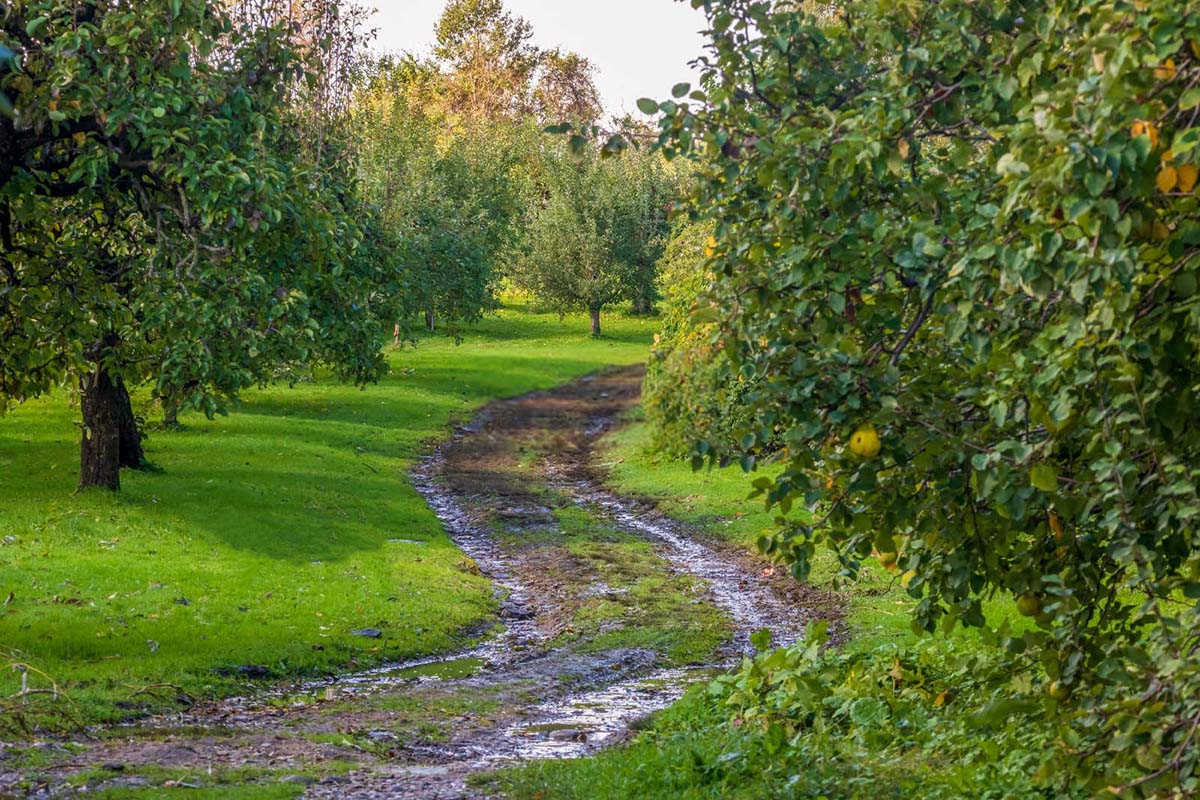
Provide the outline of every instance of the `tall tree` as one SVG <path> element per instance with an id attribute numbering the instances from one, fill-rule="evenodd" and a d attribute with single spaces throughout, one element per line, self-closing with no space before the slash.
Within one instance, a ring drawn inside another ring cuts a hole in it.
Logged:
<path id="1" fill-rule="evenodd" d="M 572 52 L 555 49 L 543 52 L 533 94 L 535 105 L 539 119 L 545 124 L 556 124 L 567 122 L 586 125 L 593 123 L 602 115 L 603 107 L 594 81 L 595 67 L 588 59 Z"/>
<path id="2" fill-rule="evenodd" d="M 528 21 L 505 10 L 502 0 L 450 0 L 435 26 L 436 42 L 434 54 L 447 68 L 445 90 L 450 110 L 472 119 L 518 119 L 531 113 L 531 84 L 541 58 L 541 51 L 532 43 L 533 31 Z"/>

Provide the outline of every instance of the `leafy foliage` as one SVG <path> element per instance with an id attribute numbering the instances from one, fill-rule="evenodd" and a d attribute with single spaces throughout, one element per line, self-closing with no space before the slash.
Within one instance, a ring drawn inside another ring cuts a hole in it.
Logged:
<path id="1" fill-rule="evenodd" d="M 659 266 L 663 296 L 662 320 L 643 385 L 643 404 L 653 429 L 652 446 L 658 451 L 675 456 L 687 456 L 701 442 L 727 442 L 736 453 L 736 436 L 750 425 L 754 404 L 748 394 L 753 386 L 742 378 L 726 356 L 716 321 L 719 305 L 707 291 L 714 276 L 707 268 L 712 224 L 677 220 Z"/>
<path id="2" fill-rule="evenodd" d="M 804 576 L 818 542 L 834 546 L 849 576 L 874 552 L 899 555 L 921 629 L 987 625 L 980 600 L 998 591 L 1019 595 L 1034 624 L 1027 630 L 998 629 L 992 636 L 1014 662 L 1041 671 L 1052 688 L 1042 702 L 1068 725 L 1048 770 L 1072 774 L 1091 788 L 1131 796 L 1200 792 L 1195 735 L 1200 727 L 1200 680 L 1194 668 L 1200 632 L 1200 548 L 1196 529 L 1200 443 L 1194 429 L 1200 331 L 1196 289 L 1200 239 L 1195 191 L 1200 21 L 1185 4 L 1063 0 L 1041 2 L 839 3 L 807 14 L 803 4 L 696 0 L 710 15 L 712 38 L 704 91 L 652 106 L 663 113 L 661 145 L 692 158 L 701 176 L 693 208 L 716 227 L 712 269 L 723 348 L 744 379 L 755 383 L 753 426 L 741 431 L 745 467 L 754 467 L 754 451 L 783 445 L 787 466 L 755 484 L 785 521 L 761 546 Z M 846 447 L 852 433 L 867 423 L 879 432 L 883 452 L 865 459 Z M 816 525 L 789 516 L 800 505 L 821 513 Z M 711 456 L 734 449 L 717 441 Z"/>
<path id="3" fill-rule="evenodd" d="M 769 751 L 783 754 L 778 782 L 788 784 L 798 796 L 865 797 L 895 785 L 901 797 L 916 793 L 925 798 L 1027 798 L 1080 796 L 1069 775 L 1059 776 L 1052 795 L 1036 787 L 1033 779 L 1043 750 L 1053 742 L 1054 730 L 1043 713 L 1037 688 L 1022 678 L 1014 679 L 1005 661 L 966 647 L 926 641 L 910 647 L 883 645 L 864 653 L 827 649 L 823 628 L 813 627 L 803 644 L 760 652 L 733 674 L 716 679 L 709 687 L 709 697 L 727 708 L 739 726 Z M 727 755 L 730 760 L 743 755 L 745 749 Z M 800 760 L 809 769 L 796 770 Z"/>
<path id="4" fill-rule="evenodd" d="M 591 149 L 573 153 L 560 146 L 546 149 L 543 181 L 535 181 L 526 233 L 509 272 L 514 283 L 557 310 L 584 309 L 592 314 L 593 332 L 599 334 L 599 315 L 605 307 L 627 297 L 646 311 L 652 303 L 658 263 L 666 241 L 668 204 L 676 191 L 671 175 L 655 153 L 629 153 L 620 158 L 607 159 Z"/>
<path id="5" fill-rule="evenodd" d="M 304 365 L 325 360 L 346 378 L 365 383 L 382 373 L 377 324 L 395 294 L 381 250 L 363 247 L 353 178 L 337 165 L 342 156 L 333 113 L 337 94 L 318 74 L 328 54 L 354 49 L 354 30 L 301 27 L 293 10 L 268 1 L 218 6 L 199 0 L 171 0 L 121 5 L 33 0 L 8 6 L 2 18 L 3 42 L 20 64 L 0 77 L 0 88 L 13 104 L 12 116 L 0 118 L 0 280 L 0 406 L 35 396 L 66 380 L 79 381 L 85 401 L 116 391 L 99 404 L 84 402 L 84 484 L 117 485 L 110 401 L 129 408 L 123 385 L 151 379 L 162 397 L 212 413 L 242 388 Z M 326 124 L 317 129 L 296 123 L 316 103 Z"/>

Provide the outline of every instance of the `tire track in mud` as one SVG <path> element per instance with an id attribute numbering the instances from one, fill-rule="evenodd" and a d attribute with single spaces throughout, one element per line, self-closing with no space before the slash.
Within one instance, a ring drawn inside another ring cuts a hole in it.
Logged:
<path id="1" fill-rule="evenodd" d="M 552 389 L 490 403 L 417 466 L 411 478 L 456 544 L 495 585 L 500 628 L 477 645 L 449 655 L 419 659 L 149 719 L 139 724 L 139 736 L 99 744 L 83 760 L 100 763 L 177 765 L 182 767 L 264 765 L 277 769 L 312 769 L 350 758 L 359 766 L 347 775 L 330 774 L 307 785 L 304 798 L 447 800 L 487 796 L 466 782 L 472 774 L 537 759 L 583 756 L 624 740 L 639 720 L 677 700 L 690 685 L 734 664 L 750 647 L 750 634 L 767 629 L 776 645 L 796 641 L 812 618 L 840 619 L 840 604 L 835 596 L 791 582 L 735 548 L 705 539 L 647 502 L 610 492 L 593 466 L 595 445 L 640 398 L 641 367 L 607 370 Z M 609 585 L 562 542 L 564 508 L 626 541 L 649 543 L 656 573 L 697 587 L 696 603 L 719 609 L 728 622 L 727 642 L 698 663 L 676 663 L 644 643 L 591 648 L 587 636 L 570 636 L 572 616 L 586 599 L 600 593 L 636 617 L 641 602 Z M 396 733 L 397 717 L 418 716 L 435 734 Z M 445 707 L 461 712 L 450 720 L 438 719 L 435 710 Z"/>

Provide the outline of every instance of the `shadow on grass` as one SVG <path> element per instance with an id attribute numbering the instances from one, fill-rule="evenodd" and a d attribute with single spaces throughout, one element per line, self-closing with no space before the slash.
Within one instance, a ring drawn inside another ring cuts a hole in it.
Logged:
<path id="1" fill-rule="evenodd" d="M 391 353 L 392 373 L 363 391 L 324 379 L 250 392 L 230 416 L 209 420 L 191 414 L 181 429 L 152 429 L 145 445 L 154 469 L 122 472 L 122 493 L 73 495 L 78 474 L 77 411 L 57 397 L 30 403 L 0 429 L 0 476 L 11 529 L 41 529 L 51 509 L 83 535 L 106 540 L 116 527 L 132 525 L 260 555 L 286 563 L 327 562 L 382 549 L 389 537 L 432 540 L 441 534 L 436 519 L 406 480 L 405 472 L 447 429 L 447 422 L 463 421 L 484 401 L 552 386 L 605 365 L 610 349 L 587 341 L 579 320 L 548 315 L 514 317 L 507 311 L 479 322 L 459 348 L 432 340 Z M 646 344 L 649 330 L 614 314 L 613 353 L 629 358 L 629 343 Z M 54 532 L 57 522 L 48 522 L 43 529 Z"/>

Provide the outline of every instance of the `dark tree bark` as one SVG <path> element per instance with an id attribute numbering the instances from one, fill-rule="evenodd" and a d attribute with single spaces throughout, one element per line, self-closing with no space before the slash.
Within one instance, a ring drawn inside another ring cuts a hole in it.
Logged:
<path id="1" fill-rule="evenodd" d="M 599 336 L 601 332 L 600 321 L 600 316 L 601 308 L 590 308 L 591 326 L 591 331 L 593 336 Z"/>
<path id="2" fill-rule="evenodd" d="M 115 390 L 118 416 L 119 438 L 119 461 L 121 467 L 138 469 L 146 463 L 142 446 L 143 433 L 133 412 L 131 399 L 122 379 L 116 377 L 113 381 Z"/>
<path id="3" fill-rule="evenodd" d="M 94 372 L 81 380 L 81 407 L 83 423 L 81 442 L 81 458 L 80 489 L 96 487 L 119 490 L 119 470 L 121 463 L 121 395 L 108 373 L 101 365 Z"/>
<path id="4" fill-rule="evenodd" d="M 425 324 L 428 331 L 433 332 L 435 329 L 435 313 L 434 308 L 430 307 L 425 310 Z"/>
<path id="5" fill-rule="evenodd" d="M 178 418 L 178 406 L 168 401 L 163 403 L 163 426 L 166 428 L 175 428 L 179 427 Z"/>
<path id="6" fill-rule="evenodd" d="M 79 489 L 97 487 L 115 490 L 120 489 L 119 472 L 121 467 L 138 468 L 144 466 L 144 452 L 141 444 L 142 434 L 132 410 L 130 397 L 121 379 L 111 377 L 104 367 L 99 366 L 81 381 L 81 408 L 83 423 L 81 442 L 81 468 Z"/>

